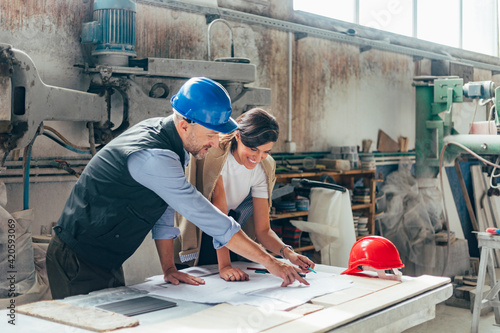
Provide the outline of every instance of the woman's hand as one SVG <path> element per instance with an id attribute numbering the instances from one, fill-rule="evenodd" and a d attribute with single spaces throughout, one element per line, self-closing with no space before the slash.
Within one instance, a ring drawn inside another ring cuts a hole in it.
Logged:
<path id="1" fill-rule="evenodd" d="M 273 258 L 272 263 L 266 266 L 267 270 L 274 275 L 283 279 L 282 287 L 287 287 L 285 286 L 292 284 L 296 280 L 306 285 L 310 285 L 305 279 L 300 276 L 298 270 L 300 269 L 290 265 Z"/>
<path id="2" fill-rule="evenodd" d="M 230 282 L 231 281 L 248 281 L 249 279 L 249 275 L 238 268 L 234 268 L 230 265 L 229 265 L 219 269 L 219 273 L 220 277 L 226 281 Z"/>
<path id="3" fill-rule="evenodd" d="M 165 282 L 170 283 L 177 285 L 182 282 L 183 283 L 185 283 L 193 285 L 202 285 L 206 282 L 202 279 L 183 272 L 179 272 L 175 267 L 171 267 L 165 272 L 164 277 Z"/>
<path id="4" fill-rule="evenodd" d="M 303 255 L 298 254 L 294 252 L 288 252 L 286 256 L 286 260 L 287 259 L 293 264 L 297 266 L 301 269 L 303 273 L 307 273 L 311 271 L 308 270 L 309 267 L 313 269 L 314 269 L 315 265 L 315 263 L 313 262 L 307 257 Z"/>

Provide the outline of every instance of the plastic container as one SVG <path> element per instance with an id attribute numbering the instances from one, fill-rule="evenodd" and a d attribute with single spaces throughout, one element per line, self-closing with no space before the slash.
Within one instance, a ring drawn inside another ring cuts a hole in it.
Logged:
<path id="1" fill-rule="evenodd" d="M 302 197 L 298 197 L 295 202 L 297 211 L 308 211 L 309 209 L 309 199 Z"/>

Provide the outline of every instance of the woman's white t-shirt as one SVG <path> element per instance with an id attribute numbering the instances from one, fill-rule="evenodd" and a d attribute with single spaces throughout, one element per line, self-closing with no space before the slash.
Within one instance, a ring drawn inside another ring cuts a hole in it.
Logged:
<path id="1" fill-rule="evenodd" d="M 260 162 L 254 169 L 248 169 L 243 165 L 239 164 L 235 159 L 231 151 L 230 152 L 222 169 L 221 174 L 223 179 L 224 187 L 228 209 L 234 209 L 238 207 L 252 190 L 252 197 L 259 198 L 268 198 L 268 188 L 266 174 Z"/>

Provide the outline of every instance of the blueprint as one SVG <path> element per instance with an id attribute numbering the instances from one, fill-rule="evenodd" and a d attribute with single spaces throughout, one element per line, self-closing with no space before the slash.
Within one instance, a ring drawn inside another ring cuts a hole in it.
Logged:
<path id="1" fill-rule="evenodd" d="M 270 310 L 284 310 L 307 302 L 312 298 L 348 288 L 352 285 L 352 281 L 331 278 L 336 274 L 321 270 L 321 265 L 317 265 L 315 271 L 318 273 L 308 273 L 305 279 L 309 282 L 309 286 L 304 285 L 297 282 L 287 287 L 281 287 L 282 279 L 269 274 L 257 273 L 253 270 L 246 269 L 248 267 L 261 268 L 259 264 L 243 262 L 234 262 L 233 267 L 240 268 L 249 275 L 249 281 L 227 282 L 219 277 L 217 265 L 213 265 L 201 267 L 192 267 L 181 271 L 201 277 L 205 280 L 205 285 L 196 286 L 185 284 L 174 285 L 164 282 L 162 274 L 149 278 L 143 283 L 131 287 L 146 291 L 153 295 L 207 304 L 228 303 L 234 305 L 247 304 L 266 308 Z"/>

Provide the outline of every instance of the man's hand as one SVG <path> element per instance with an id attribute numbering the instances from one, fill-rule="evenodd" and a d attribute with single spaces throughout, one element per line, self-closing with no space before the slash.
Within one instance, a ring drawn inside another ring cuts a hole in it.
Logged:
<path id="1" fill-rule="evenodd" d="M 156 239 L 155 242 L 159 256 L 162 269 L 164 273 L 164 281 L 171 284 L 177 285 L 182 282 L 187 284 L 196 285 L 205 284 L 205 281 L 203 279 L 178 271 L 175 266 L 174 262 L 173 253 L 173 239 Z"/>
<path id="2" fill-rule="evenodd" d="M 234 268 L 230 265 L 229 265 L 219 269 L 219 273 L 220 277 L 226 281 L 248 281 L 249 279 L 249 275 L 238 268 Z"/>
<path id="3" fill-rule="evenodd" d="M 297 268 L 273 258 L 272 263 L 266 266 L 267 270 L 274 275 L 283 279 L 282 287 L 285 287 L 291 284 L 296 280 L 306 285 L 310 285 L 305 279 L 301 277 L 298 273 L 299 268 Z"/>
<path id="4" fill-rule="evenodd" d="M 164 277 L 165 282 L 175 284 L 173 285 L 177 285 L 180 283 L 185 283 L 193 285 L 200 285 L 206 284 L 204 280 L 198 277 L 193 276 L 183 272 L 179 272 L 175 267 L 171 267 L 165 272 Z"/>

